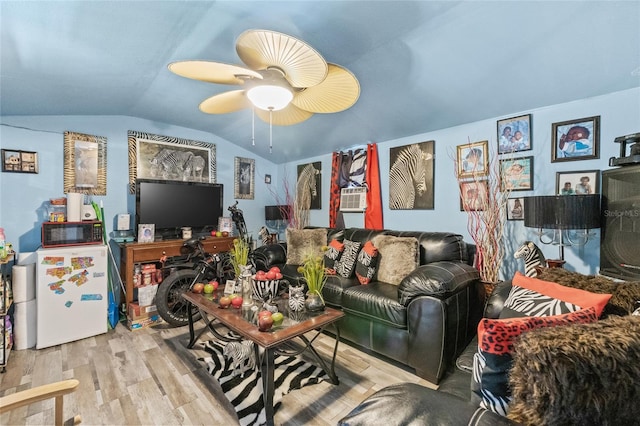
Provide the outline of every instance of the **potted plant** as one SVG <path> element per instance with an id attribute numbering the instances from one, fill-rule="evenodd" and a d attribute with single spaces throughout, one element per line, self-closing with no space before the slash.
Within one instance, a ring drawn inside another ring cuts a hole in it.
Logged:
<path id="1" fill-rule="evenodd" d="M 304 263 L 298 268 L 298 272 L 302 274 L 307 285 L 308 290 L 305 302 L 305 306 L 308 311 L 316 311 L 323 310 L 325 306 L 322 294 L 322 290 L 326 281 L 324 257 L 310 254 L 305 257 Z"/>

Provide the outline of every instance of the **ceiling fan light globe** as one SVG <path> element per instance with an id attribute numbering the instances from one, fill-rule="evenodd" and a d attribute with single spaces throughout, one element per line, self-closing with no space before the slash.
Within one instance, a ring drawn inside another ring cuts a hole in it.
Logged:
<path id="1" fill-rule="evenodd" d="M 259 109 L 277 111 L 286 108 L 293 98 L 293 94 L 291 91 L 284 87 L 276 85 L 259 85 L 254 87 L 253 87 L 247 91 L 247 96 L 253 105 Z"/>

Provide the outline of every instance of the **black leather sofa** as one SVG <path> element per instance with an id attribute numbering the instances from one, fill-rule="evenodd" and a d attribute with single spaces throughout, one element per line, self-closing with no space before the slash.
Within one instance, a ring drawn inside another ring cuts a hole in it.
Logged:
<path id="1" fill-rule="evenodd" d="M 471 377 L 473 366 L 473 355 L 477 350 L 477 340 L 475 336 L 454 363 L 436 390 L 412 383 L 403 383 L 386 387 L 365 400 L 338 423 L 344 426 L 362 426 L 376 424 L 383 418 L 387 425 L 477 425 L 487 426 L 517 425 L 506 418 L 472 404 L 470 400 L 471 392 Z M 485 318 L 498 318 L 511 288 L 511 282 L 498 284 L 487 301 L 484 313 Z"/>
<path id="2" fill-rule="evenodd" d="M 603 312 L 613 314 L 599 324 L 608 322 L 621 330 L 618 334 L 604 328 L 605 332 L 587 331 L 591 338 L 579 337 L 572 331 L 564 333 L 566 345 L 560 350 L 556 345 L 564 345 L 554 338 L 547 339 L 548 345 L 540 344 L 536 353 L 524 351 L 521 357 L 517 377 L 530 382 L 522 385 L 525 397 L 520 401 L 519 423 L 480 407 L 472 401 L 471 390 L 473 358 L 478 346 L 476 336 L 451 367 L 436 390 L 412 383 L 402 383 L 385 387 L 363 401 L 337 424 L 344 426 L 366 426 L 383 423 L 387 426 L 426 425 L 465 425 L 495 426 L 524 424 L 529 425 L 547 425 L 570 424 L 593 425 L 636 424 L 640 414 L 640 405 L 636 403 L 638 392 L 637 381 L 640 377 L 640 368 L 636 364 L 640 357 L 640 331 L 640 318 L 629 316 L 633 308 L 628 309 L 640 294 L 640 281 L 633 290 L 629 290 L 634 283 L 620 290 L 621 297 L 614 296 Z M 499 318 L 512 286 L 511 280 L 497 285 L 485 305 L 484 318 Z M 566 336 L 577 343 L 572 350 L 566 344 Z M 522 403 L 532 406 L 523 411 L 528 415 L 523 416 Z M 548 382 L 535 382 L 542 377 L 549 377 Z M 544 408 L 545 412 L 538 412 L 532 407 Z M 530 341 L 536 342 L 533 332 Z M 619 364 L 623 358 L 626 365 Z"/>
<path id="3" fill-rule="evenodd" d="M 409 367 L 420 377 L 437 384 L 451 364 L 474 335 L 481 314 L 484 301 L 484 289 L 480 283 L 477 270 L 470 265 L 475 252 L 475 246 L 464 242 L 462 236 L 452 233 L 440 232 L 376 231 L 358 228 L 327 229 L 327 240 L 338 239 L 365 242 L 382 233 L 402 237 L 414 237 L 418 240 L 420 254 L 419 266 L 398 285 L 377 281 L 375 275 L 373 281 L 366 285 L 361 285 L 357 279 L 329 276 L 323 290 L 323 296 L 327 306 L 343 310 L 345 316 L 340 323 L 341 339 Z M 294 283 L 299 277 L 296 265 L 286 265 L 286 243 L 261 246 L 256 250 L 257 268 L 265 270 L 275 265 L 280 267 L 285 278 Z"/>

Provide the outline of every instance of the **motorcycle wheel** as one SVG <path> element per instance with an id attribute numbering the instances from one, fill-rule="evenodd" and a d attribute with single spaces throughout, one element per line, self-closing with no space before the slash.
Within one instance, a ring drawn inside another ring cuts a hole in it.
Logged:
<path id="1" fill-rule="evenodd" d="M 197 275 L 196 271 L 189 269 L 185 269 L 174 272 L 161 283 L 157 291 L 156 298 L 156 306 L 161 317 L 169 324 L 176 327 L 183 326 L 188 324 L 188 310 L 190 306 L 180 295 L 189 290 Z M 200 313 L 193 307 L 193 320 L 194 322 L 200 319 Z"/>

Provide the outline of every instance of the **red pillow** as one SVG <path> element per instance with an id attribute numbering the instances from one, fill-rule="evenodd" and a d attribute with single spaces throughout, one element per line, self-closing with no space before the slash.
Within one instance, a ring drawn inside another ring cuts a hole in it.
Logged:
<path id="1" fill-rule="evenodd" d="M 372 280 L 377 268 L 378 260 L 378 250 L 371 241 L 367 241 L 362 248 L 358 255 L 356 266 L 356 276 L 360 283 L 364 285 L 369 283 Z"/>
<path id="2" fill-rule="evenodd" d="M 539 328 L 560 326 L 579 323 L 583 324 L 597 322 L 597 317 L 594 306 L 585 309 L 560 315 L 550 316 L 539 316 L 502 319 L 483 319 L 478 325 L 478 350 L 474 357 L 472 379 L 471 383 L 472 403 L 506 417 L 511 399 L 511 392 L 508 382 L 508 375 L 512 365 L 512 356 L 514 344 L 523 333 Z"/>
<path id="3" fill-rule="evenodd" d="M 324 262 L 328 273 L 335 276 L 335 265 L 342 255 L 345 245 L 341 242 L 335 239 L 333 239 L 328 245 L 328 247 L 324 254 Z"/>

